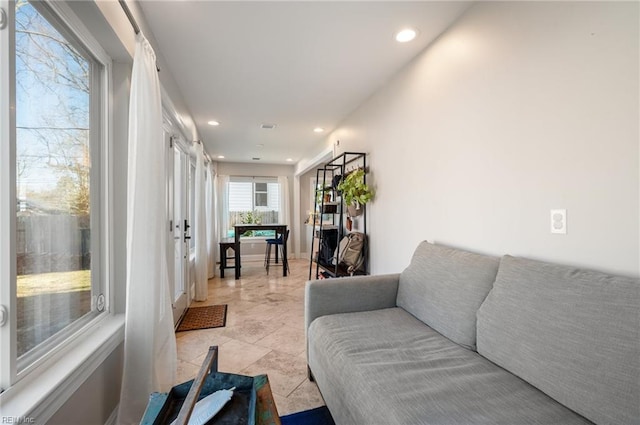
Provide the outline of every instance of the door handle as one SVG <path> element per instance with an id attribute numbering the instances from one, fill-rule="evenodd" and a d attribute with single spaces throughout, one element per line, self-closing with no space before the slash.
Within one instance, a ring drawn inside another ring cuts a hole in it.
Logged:
<path id="1" fill-rule="evenodd" d="M 186 233 L 188 233 L 188 229 L 191 227 L 188 223 L 188 219 L 184 219 L 184 242 L 185 242 L 190 239 L 191 239 L 191 236 Z"/>

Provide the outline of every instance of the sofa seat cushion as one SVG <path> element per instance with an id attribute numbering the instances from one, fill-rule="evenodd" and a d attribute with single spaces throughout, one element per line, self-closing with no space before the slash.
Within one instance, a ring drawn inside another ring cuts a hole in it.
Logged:
<path id="1" fill-rule="evenodd" d="M 452 342 L 421 322 L 400 307 L 373 311 L 322 316 L 312 322 L 308 331 L 309 349 L 309 364 L 327 404 L 337 424 L 386 424 L 475 424 L 584 424 L 590 422 L 561 405 L 523 381 L 475 353 Z"/>

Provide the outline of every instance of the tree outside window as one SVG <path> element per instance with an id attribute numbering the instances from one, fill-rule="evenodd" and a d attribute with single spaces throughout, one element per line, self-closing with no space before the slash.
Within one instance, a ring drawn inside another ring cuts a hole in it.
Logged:
<path id="1" fill-rule="evenodd" d="M 91 254 L 91 164 L 92 80 L 96 66 L 94 61 L 47 10 L 23 0 L 16 1 L 15 55 L 16 115 L 17 277 L 18 315 L 17 350 L 18 358 L 33 349 L 81 317 L 91 312 L 92 261 Z"/>

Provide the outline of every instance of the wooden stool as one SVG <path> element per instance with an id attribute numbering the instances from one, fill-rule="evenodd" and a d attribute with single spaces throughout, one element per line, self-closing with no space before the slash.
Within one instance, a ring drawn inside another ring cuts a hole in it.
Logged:
<path id="1" fill-rule="evenodd" d="M 224 279 L 224 270 L 230 268 L 238 270 L 240 268 L 240 264 L 235 264 L 235 260 L 236 244 L 234 238 L 228 238 L 220 241 L 220 277 Z M 230 247 L 234 251 L 234 255 L 230 256 L 227 256 L 227 251 Z M 227 260 L 234 260 L 234 265 L 228 265 Z"/>

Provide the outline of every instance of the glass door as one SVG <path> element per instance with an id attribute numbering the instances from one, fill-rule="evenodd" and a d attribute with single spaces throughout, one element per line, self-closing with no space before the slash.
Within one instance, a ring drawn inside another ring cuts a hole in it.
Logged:
<path id="1" fill-rule="evenodd" d="M 170 271 L 170 288 L 172 296 L 174 323 L 177 323 L 184 313 L 188 305 L 187 286 L 188 279 L 189 243 L 190 237 L 188 217 L 187 199 L 188 169 L 188 157 L 176 143 L 167 143 L 171 146 L 170 161 L 170 185 L 169 189 L 171 214 L 170 224 L 172 228 L 173 275 Z"/>

